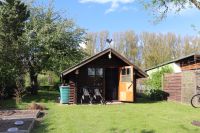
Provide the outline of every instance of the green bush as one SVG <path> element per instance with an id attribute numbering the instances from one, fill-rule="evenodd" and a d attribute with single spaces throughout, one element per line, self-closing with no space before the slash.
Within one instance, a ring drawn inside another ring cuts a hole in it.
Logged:
<path id="1" fill-rule="evenodd" d="M 154 89 L 162 89 L 162 79 L 164 74 L 167 73 L 172 73 L 173 71 L 174 70 L 170 67 L 165 66 L 167 67 L 162 67 L 161 69 L 157 71 L 152 73 L 149 78 L 150 79 L 146 80 L 145 85 L 149 87 L 147 88 Z"/>
<path id="2" fill-rule="evenodd" d="M 157 101 L 162 100 L 166 100 L 168 96 L 168 93 L 167 93 L 163 91 L 162 90 L 162 83 L 163 75 L 166 73 L 172 73 L 173 71 L 174 70 L 170 67 L 162 67 L 161 69 L 155 72 L 150 75 L 149 80 L 148 78 L 145 82 L 146 89 L 145 90 L 145 95 L 147 95 L 149 99 L 150 98 L 152 100 L 157 100 L 155 101 L 159 100 Z"/>
<path id="3" fill-rule="evenodd" d="M 167 100 L 167 98 L 169 95 L 169 94 L 161 90 L 157 89 L 150 89 L 148 93 L 146 93 L 148 98 L 151 100 L 156 101 Z"/>

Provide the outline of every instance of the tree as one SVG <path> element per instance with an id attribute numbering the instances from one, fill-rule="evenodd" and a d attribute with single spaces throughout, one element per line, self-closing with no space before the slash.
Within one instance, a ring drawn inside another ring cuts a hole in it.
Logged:
<path id="1" fill-rule="evenodd" d="M 106 41 L 107 38 L 108 40 L 109 32 L 107 31 L 101 31 L 99 34 L 100 50 L 101 51 L 103 51 L 104 50 L 106 46 L 105 47 Z"/>
<path id="2" fill-rule="evenodd" d="M 134 31 L 130 30 L 127 31 L 121 32 L 114 32 L 112 35 L 113 40 L 113 44 L 112 48 L 113 48 L 120 53 L 130 60 L 130 61 L 139 66 L 141 66 L 141 61 L 142 63 L 141 58 L 139 42 L 139 37 Z"/>
<path id="3" fill-rule="evenodd" d="M 112 36 L 113 38 L 114 45 L 113 48 L 119 52 L 119 53 L 124 54 L 124 43 L 123 32 L 114 32 Z"/>
<path id="4" fill-rule="evenodd" d="M 84 54 L 78 45 L 84 40 L 84 33 L 85 33 L 83 29 L 77 27 L 74 22 L 70 19 L 64 18 L 50 6 L 48 7 L 36 7 L 32 6 L 30 9 L 30 17 L 28 22 L 26 25 L 26 33 L 23 37 L 24 41 L 26 42 L 24 54 L 24 59 L 26 68 L 28 71 L 30 78 L 32 94 L 37 94 L 38 86 L 38 74 L 45 70 L 52 70 L 58 74 L 65 69 L 70 66 L 78 62 L 82 59 Z"/>
<path id="5" fill-rule="evenodd" d="M 166 35 L 161 34 L 151 33 L 145 32 L 141 34 L 141 44 L 143 48 L 142 49 L 142 54 L 145 68 L 153 67 L 153 66 L 157 65 L 166 61 L 168 61 L 172 59 L 171 48 L 169 43 L 168 45 L 165 36 Z"/>
<path id="6" fill-rule="evenodd" d="M 131 31 L 127 31 L 124 33 L 125 41 L 125 49 L 126 57 L 132 61 L 133 62 L 137 64 L 136 61 L 137 63 L 138 48 L 138 36 L 133 32 L 135 31 L 133 31 L 129 30 Z"/>
<path id="7" fill-rule="evenodd" d="M 23 66 L 23 61 L 21 51 L 23 51 L 23 43 L 21 40 L 21 38 L 25 32 L 25 25 L 29 16 L 29 12 L 26 5 L 19 0 L 1 0 L 0 3 L 0 56 L 0 84 L 0 89 L 6 90 L 4 89 L 7 88 L 6 92 L 7 90 L 8 92 L 8 86 L 14 82 L 18 82 L 19 77 L 23 76 L 25 72 Z M 19 87 L 17 83 L 15 86 Z M 24 87 L 21 83 L 20 86 Z"/>
<path id="8" fill-rule="evenodd" d="M 89 32 L 91 33 L 87 33 L 86 38 L 86 47 L 85 51 L 88 55 L 89 56 L 93 56 L 96 52 L 96 48 L 98 33 L 96 32 Z"/>
<path id="9" fill-rule="evenodd" d="M 166 17 L 168 12 L 171 11 L 179 12 L 179 11 L 183 10 L 189 6 L 191 7 L 194 6 L 198 9 L 200 10 L 200 1 L 196 0 L 151 0 L 145 4 L 145 7 L 148 8 L 152 8 L 155 16 L 156 16 L 156 20 L 160 21 L 161 20 Z"/>
<path id="10" fill-rule="evenodd" d="M 185 56 L 190 54 L 199 52 L 200 48 L 199 44 L 200 38 L 198 37 L 187 36 L 183 37 L 183 42 L 184 42 L 182 46 L 182 55 L 184 55 Z"/>

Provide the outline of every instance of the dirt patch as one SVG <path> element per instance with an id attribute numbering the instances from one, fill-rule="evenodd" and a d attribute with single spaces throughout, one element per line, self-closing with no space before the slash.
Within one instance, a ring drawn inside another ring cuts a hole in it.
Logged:
<path id="1" fill-rule="evenodd" d="M 3 132 L 7 132 L 8 129 L 12 127 L 16 127 L 21 131 L 30 132 L 31 128 L 32 128 L 34 123 L 34 119 L 32 118 L 30 119 L 23 119 L 9 120 L 0 120 L 0 133 Z M 18 120 L 20 120 L 24 121 L 24 124 L 20 126 L 17 126 L 13 123 L 16 123 L 14 122 Z"/>
<path id="2" fill-rule="evenodd" d="M 195 126 L 196 126 L 200 127 L 200 121 L 193 121 L 191 124 Z"/>

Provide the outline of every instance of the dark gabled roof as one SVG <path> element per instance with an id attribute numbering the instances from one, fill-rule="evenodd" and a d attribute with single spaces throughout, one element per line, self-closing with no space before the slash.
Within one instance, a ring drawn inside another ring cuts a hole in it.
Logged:
<path id="1" fill-rule="evenodd" d="M 138 67 L 133 64 L 127 59 L 120 54 L 114 50 L 110 48 L 109 48 L 105 50 L 101 52 L 100 52 L 95 55 L 88 58 L 73 66 L 65 70 L 60 74 L 65 75 L 66 75 L 83 66 L 96 59 L 103 55 L 105 55 L 105 54 L 110 52 L 126 63 L 129 65 L 134 67 L 142 76 L 147 77 L 148 75 Z"/>
<path id="2" fill-rule="evenodd" d="M 194 57 L 199 54 L 193 53 L 191 54 L 186 56 L 180 57 L 180 58 L 169 61 L 163 63 L 153 67 L 146 69 L 145 72 L 146 72 L 153 69 L 166 65 L 170 64 L 171 63 L 178 62 L 187 58 L 192 57 Z"/>

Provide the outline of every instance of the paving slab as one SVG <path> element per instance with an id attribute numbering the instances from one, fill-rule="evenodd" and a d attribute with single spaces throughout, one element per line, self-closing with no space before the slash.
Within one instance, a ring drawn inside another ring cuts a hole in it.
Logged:
<path id="1" fill-rule="evenodd" d="M 27 119 L 16 119 L 4 120 L 0 120 L 0 133 L 9 133 L 11 132 L 7 132 L 9 128 L 13 127 L 17 127 L 19 130 L 18 129 L 17 133 L 30 133 L 34 125 L 35 120 L 34 118 L 31 118 Z M 16 120 L 24 121 L 24 124 L 20 126 L 17 126 L 14 124 Z"/>

